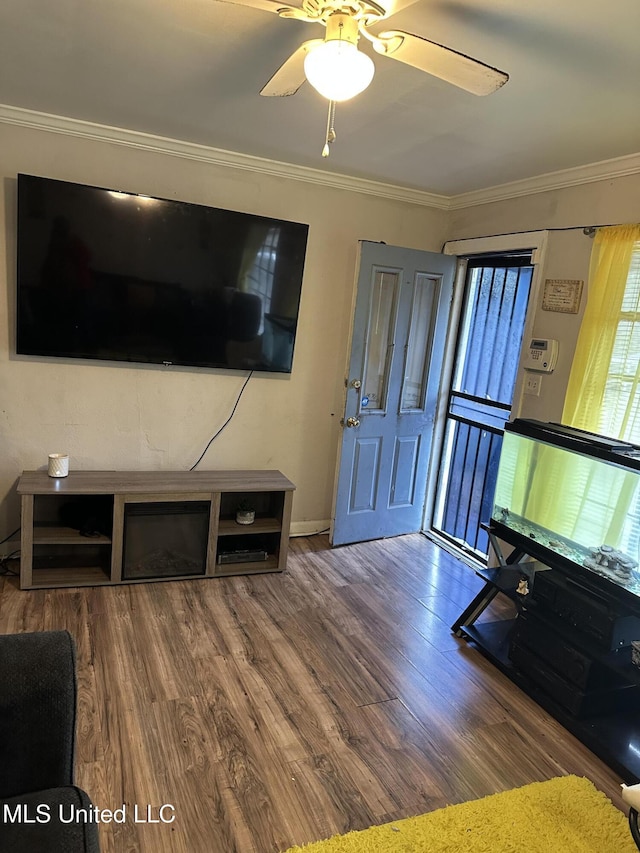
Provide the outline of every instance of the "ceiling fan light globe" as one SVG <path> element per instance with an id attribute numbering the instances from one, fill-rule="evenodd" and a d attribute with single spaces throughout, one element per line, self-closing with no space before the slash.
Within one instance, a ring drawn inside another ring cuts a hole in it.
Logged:
<path id="1" fill-rule="evenodd" d="M 324 98 L 335 101 L 345 101 L 364 91 L 372 81 L 375 69 L 374 64 L 370 57 L 359 51 L 355 45 L 343 40 L 332 40 L 323 43 L 307 54 L 304 61 L 304 70 L 308 81 Z"/>

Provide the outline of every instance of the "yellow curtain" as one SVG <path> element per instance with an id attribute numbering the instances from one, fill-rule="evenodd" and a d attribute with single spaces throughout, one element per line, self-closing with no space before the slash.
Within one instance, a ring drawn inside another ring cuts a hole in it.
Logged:
<path id="1" fill-rule="evenodd" d="M 599 229 L 595 238 L 591 256 L 588 287 L 588 299 L 579 335 L 562 416 L 562 423 L 593 432 L 620 439 L 613 426 L 614 418 L 603 411 L 603 401 L 634 251 L 640 240 L 640 224 Z M 524 515 L 542 526 L 559 533 L 569 539 L 584 543 L 618 545 L 637 486 L 637 477 L 613 466 L 604 466 L 551 447 L 540 447 L 533 477 L 533 482 L 524 507 Z M 526 470 L 527 459 L 519 459 L 519 470 Z M 619 392 L 628 396 L 628 387 Z"/>
<path id="2" fill-rule="evenodd" d="M 572 426 L 594 432 L 602 431 L 601 415 L 602 403 L 634 248 L 640 239 L 640 224 L 597 229 L 591 256 L 588 287 L 588 300 L 580 330 L 565 400 L 562 422 Z"/>

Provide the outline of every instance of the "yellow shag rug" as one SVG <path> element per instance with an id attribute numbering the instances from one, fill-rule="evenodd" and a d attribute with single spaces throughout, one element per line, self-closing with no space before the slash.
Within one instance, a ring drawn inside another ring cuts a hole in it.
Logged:
<path id="1" fill-rule="evenodd" d="M 567 776 L 532 784 L 478 800 L 447 807 L 421 816 L 405 819 L 290 849 L 287 853 L 639 853 L 629 831 L 626 816 L 586 778 Z"/>

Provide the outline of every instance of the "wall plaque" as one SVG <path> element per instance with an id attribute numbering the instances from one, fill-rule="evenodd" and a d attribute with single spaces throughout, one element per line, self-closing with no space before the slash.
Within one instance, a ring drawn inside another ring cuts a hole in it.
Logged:
<path id="1" fill-rule="evenodd" d="M 542 303 L 542 310 L 564 313 L 578 314 L 583 286 L 583 280 L 549 279 L 545 279 Z"/>

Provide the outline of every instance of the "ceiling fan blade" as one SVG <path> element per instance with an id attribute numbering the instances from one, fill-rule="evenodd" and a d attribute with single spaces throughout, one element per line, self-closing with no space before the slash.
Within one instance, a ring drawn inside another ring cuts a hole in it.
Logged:
<path id="1" fill-rule="evenodd" d="M 221 2 L 233 5 L 245 6 L 260 9 L 264 11 L 272 12 L 277 14 L 280 9 L 289 6 L 289 4 L 280 0 L 216 0 L 216 2 Z"/>
<path id="2" fill-rule="evenodd" d="M 420 1 L 421 0 L 378 0 L 377 5 L 383 10 L 383 14 L 380 19 L 387 19 Z"/>
<path id="3" fill-rule="evenodd" d="M 495 91 L 510 79 L 507 74 L 499 70 L 451 49 L 445 47 L 416 35 L 400 31 L 388 31 L 379 34 L 371 40 L 375 50 L 379 53 L 402 62 L 446 81 L 475 95 L 486 95 Z"/>
<path id="4" fill-rule="evenodd" d="M 285 97 L 294 95 L 306 80 L 304 69 L 304 60 L 309 51 L 322 44 L 323 39 L 314 39 L 305 42 L 285 61 L 261 90 L 259 95 L 270 97 Z"/>

